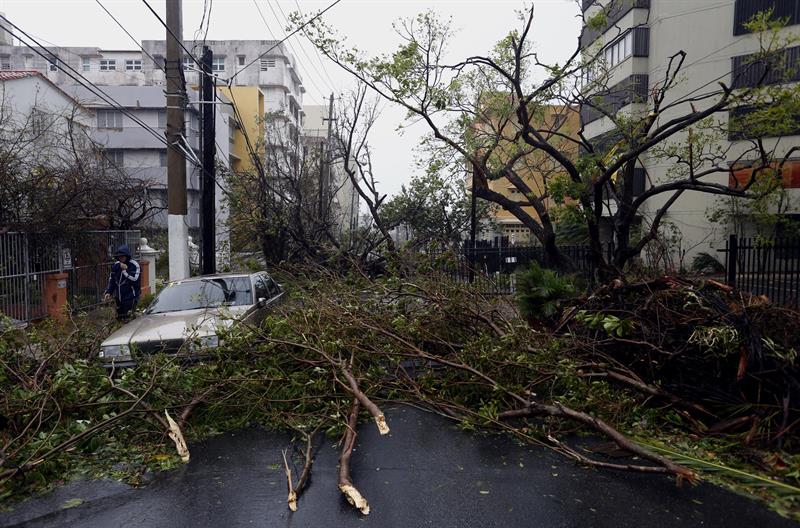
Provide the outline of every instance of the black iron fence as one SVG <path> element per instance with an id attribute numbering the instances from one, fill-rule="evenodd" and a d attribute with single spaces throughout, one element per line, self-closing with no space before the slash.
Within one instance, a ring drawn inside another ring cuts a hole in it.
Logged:
<path id="1" fill-rule="evenodd" d="M 531 263 L 535 262 L 547 268 L 547 259 L 543 246 L 523 246 L 485 243 L 474 247 L 466 246 L 450 251 L 429 248 L 426 252 L 431 258 L 435 268 L 446 277 L 465 283 L 471 283 L 477 290 L 487 294 L 511 294 L 516 292 L 516 273 L 530 267 Z M 590 248 L 586 246 L 559 246 L 560 251 L 571 261 L 576 273 L 591 281 L 594 274 L 594 267 Z M 611 251 L 611 247 L 607 246 L 606 251 Z"/>
<path id="2" fill-rule="evenodd" d="M 750 292 L 757 295 L 765 295 L 775 303 L 790 307 L 800 308 L 800 238 L 776 238 L 772 239 L 739 237 L 731 234 L 725 248 L 721 251 L 726 253 L 726 265 L 727 283 L 741 290 Z"/>

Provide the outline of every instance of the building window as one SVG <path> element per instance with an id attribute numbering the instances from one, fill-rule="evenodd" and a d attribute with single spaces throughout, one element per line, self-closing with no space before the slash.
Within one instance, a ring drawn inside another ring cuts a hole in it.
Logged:
<path id="1" fill-rule="evenodd" d="M 124 167 L 124 151 L 120 150 L 105 150 L 103 154 L 107 166 L 120 167 Z"/>
<path id="2" fill-rule="evenodd" d="M 160 69 L 165 69 L 165 65 L 164 58 L 162 55 L 155 54 L 154 56 L 153 54 L 153 60 L 155 68 Z"/>
<path id="3" fill-rule="evenodd" d="M 159 161 L 160 167 L 167 167 L 167 151 L 165 150 L 161 150 L 163 151 L 159 151 Z"/>
<path id="4" fill-rule="evenodd" d="M 212 60 L 212 72 L 225 72 L 225 57 L 214 57 Z"/>
<path id="5" fill-rule="evenodd" d="M 273 59 L 262 58 L 261 60 L 260 58 L 260 69 L 261 71 L 265 71 L 269 68 L 274 68 L 276 65 L 276 61 L 277 60 Z"/>
<path id="6" fill-rule="evenodd" d="M 37 136 L 42 135 L 48 128 L 50 123 L 50 119 L 47 113 L 46 113 L 36 108 L 32 109 L 30 118 L 31 124 L 31 129 L 34 135 Z"/>
<path id="7" fill-rule="evenodd" d="M 167 114 L 166 110 L 159 110 L 158 113 L 158 128 L 165 129 L 166 127 Z"/>
<path id="8" fill-rule="evenodd" d="M 90 71 L 91 61 L 90 57 L 83 57 L 81 58 L 82 68 L 82 72 L 86 72 Z"/>
<path id="9" fill-rule="evenodd" d="M 123 128 L 122 119 L 122 112 L 115 110 L 103 110 L 105 109 L 97 111 L 98 128 Z"/>
<path id="10" fill-rule="evenodd" d="M 244 55 L 241 55 L 237 56 L 237 62 L 239 66 L 244 66 L 245 64 L 245 57 Z"/>
<path id="11" fill-rule="evenodd" d="M 604 51 L 604 57 L 606 64 L 606 66 L 610 68 L 615 66 L 631 56 L 633 51 L 633 33 L 629 30 L 625 35 L 606 47 Z"/>
<path id="12" fill-rule="evenodd" d="M 750 32 L 745 26 L 750 20 L 759 13 L 772 9 L 774 19 L 786 19 L 789 26 L 800 24 L 800 1 L 796 0 L 736 0 L 734 11 L 734 25 L 733 34 L 739 36 Z"/>
<path id="13" fill-rule="evenodd" d="M 140 60 L 126 60 L 125 63 L 125 67 L 126 71 L 141 71 L 142 69 L 142 61 Z"/>
<path id="14" fill-rule="evenodd" d="M 8 55 L 2 55 L 4 56 L 0 56 L 0 70 L 10 70 L 11 68 L 10 60 L 10 56 Z"/>
<path id="15" fill-rule="evenodd" d="M 194 61 L 192 57 L 188 56 L 184 56 L 182 61 L 183 65 L 183 70 L 185 71 L 189 71 L 193 69 Z"/>
<path id="16" fill-rule="evenodd" d="M 800 45 L 775 51 L 767 56 L 760 53 L 732 57 L 732 88 L 743 88 L 782 83 L 793 82 L 800 80 Z"/>
<path id="17" fill-rule="evenodd" d="M 100 59 L 100 71 L 116 71 L 116 59 Z"/>
<path id="18" fill-rule="evenodd" d="M 59 67 L 59 63 L 60 61 L 56 58 L 49 58 L 48 61 L 49 65 L 48 66 L 48 70 L 52 72 L 58 71 Z"/>

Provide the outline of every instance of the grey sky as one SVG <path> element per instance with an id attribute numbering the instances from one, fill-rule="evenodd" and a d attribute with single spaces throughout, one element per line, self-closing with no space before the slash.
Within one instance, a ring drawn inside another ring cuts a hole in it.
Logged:
<path id="1" fill-rule="evenodd" d="M 392 29 L 392 21 L 431 9 L 451 18 L 457 32 L 450 48 L 452 59 L 485 53 L 513 27 L 519 27 L 515 12 L 526 4 L 520 0 L 344 0 L 323 16 L 325 20 L 347 38 L 350 44 L 372 54 L 390 52 L 399 41 Z M 26 31 L 55 45 L 70 46 L 96 46 L 108 49 L 136 49 L 133 43 L 93 0 L 0 0 L 0 11 Z M 383 191 L 393 195 L 413 174 L 413 150 L 424 129 L 423 125 L 415 125 L 401 135 L 395 130 L 405 114 L 397 108 L 385 107 L 371 138 L 376 171 Z M 535 0 L 536 16 L 532 38 L 543 61 L 563 61 L 574 51 L 579 28 L 577 0 Z M 252 0 L 214 0 L 208 39 L 273 39 Z M 323 104 L 331 92 L 338 93 L 353 85 L 353 80 L 333 63 L 324 61 L 324 70 L 310 44 L 298 35 L 290 39 L 306 85 L 305 104 Z M 165 38 L 165 30 L 140 0 L 101 0 L 137 40 Z M 275 38 L 283 38 L 287 22 L 281 17 L 299 9 L 294 0 L 256 0 Z M 198 28 L 203 10 L 203 0 L 184 0 L 184 38 L 191 39 Z M 296 0 L 305 13 L 325 8 L 333 0 Z M 147 0 L 163 17 L 164 0 Z"/>

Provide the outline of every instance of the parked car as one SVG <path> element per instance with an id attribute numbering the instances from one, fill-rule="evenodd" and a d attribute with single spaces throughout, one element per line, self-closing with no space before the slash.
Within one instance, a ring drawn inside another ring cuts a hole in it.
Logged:
<path id="1" fill-rule="evenodd" d="M 251 273 L 229 273 L 195 277 L 170 283 L 160 291 L 142 315 L 129 322 L 105 339 L 100 347 L 99 357 L 106 368 L 134 366 L 140 357 L 161 352 L 174 354 L 180 352 L 190 356 L 201 355 L 202 351 L 219 346 L 218 331 L 240 322 L 258 324 L 275 305 L 283 299 L 284 293 L 283 288 L 265 272 Z"/>

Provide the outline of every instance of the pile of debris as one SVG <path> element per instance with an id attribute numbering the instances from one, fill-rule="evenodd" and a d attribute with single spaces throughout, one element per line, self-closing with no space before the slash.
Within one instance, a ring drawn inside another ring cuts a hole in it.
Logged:
<path id="1" fill-rule="evenodd" d="M 578 354 L 587 362 L 581 375 L 588 377 L 603 377 L 660 399 L 679 409 L 695 434 L 741 433 L 743 445 L 775 446 L 786 449 L 797 448 L 796 428 L 800 422 L 800 370 L 796 361 L 800 344 L 800 312 L 771 304 L 765 297 L 744 294 L 714 280 L 692 281 L 669 276 L 652 281 L 630 285 L 614 282 L 597 290 L 589 297 L 566 311 L 559 325 L 559 331 L 567 330 L 581 346 Z"/>

